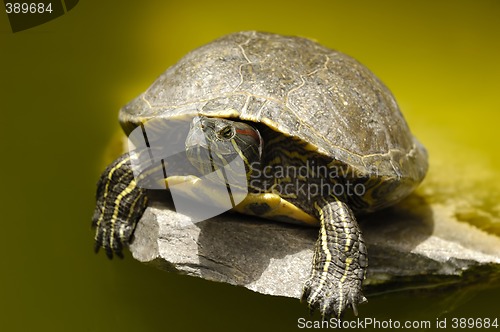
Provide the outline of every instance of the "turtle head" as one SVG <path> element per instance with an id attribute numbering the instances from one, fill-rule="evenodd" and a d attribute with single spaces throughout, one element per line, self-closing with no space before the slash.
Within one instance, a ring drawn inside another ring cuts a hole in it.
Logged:
<path id="1" fill-rule="evenodd" d="M 202 174 L 206 175 L 215 171 L 223 168 L 227 171 L 236 172 L 245 172 L 242 174 L 249 174 L 249 169 L 252 169 L 253 163 L 260 162 L 262 151 L 262 139 L 257 129 L 250 125 L 243 122 L 230 120 L 219 118 L 211 118 L 200 116 L 193 119 L 186 141 L 186 153 L 189 160 Z"/>

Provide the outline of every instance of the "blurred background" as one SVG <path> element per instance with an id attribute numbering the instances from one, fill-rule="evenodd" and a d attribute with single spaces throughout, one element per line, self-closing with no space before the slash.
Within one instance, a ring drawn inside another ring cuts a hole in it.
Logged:
<path id="1" fill-rule="evenodd" d="M 2 190 L 1 207 L 2 239 L 0 243 L 0 330 L 5 331 L 93 331 L 234 330 L 289 330 L 297 328 L 297 319 L 308 316 L 307 307 L 296 300 L 259 295 L 245 289 L 162 272 L 142 265 L 127 255 L 125 259 L 108 261 L 104 254 L 93 255 L 93 233 L 89 227 L 94 205 L 95 184 L 104 166 L 104 156 L 109 143 L 119 129 L 117 115 L 120 108 L 143 91 L 167 68 L 189 51 L 222 35 L 241 30 L 257 30 L 308 37 L 355 57 L 373 71 L 393 91 L 413 132 L 429 148 L 431 172 L 418 191 L 424 195 L 432 190 L 433 199 L 445 201 L 452 196 L 461 196 L 470 207 L 479 207 L 488 214 L 487 218 L 470 218 L 478 227 L 500 236 L 499 216 L 500 170 L 499 140 L 500 106 L 500 2 L 493 0 L 463 1 L 303 1 L 154 1 L 82 0 L 72 11 L 48 23 L 13 34 L 4 10 L 0 11 L 0 133 Z M 472 287 L 455 294 L 398 292 L 370 297 L 370 304 L 359 307 L 362 317 L 398 320 L 435 319 L 439 317 L 498 317 L 499 284 L 493 284 L 487 289 Z"/>

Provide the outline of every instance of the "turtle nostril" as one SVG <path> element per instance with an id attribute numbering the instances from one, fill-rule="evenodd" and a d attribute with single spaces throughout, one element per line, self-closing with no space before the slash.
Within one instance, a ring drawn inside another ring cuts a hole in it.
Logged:
<path id="1" fill-rule="evenodd" d="M 206 129 L 207 127 L 207 125 L 205 119 L 201 118 L 199 120 L 199 125 L 202 130 Z"/>

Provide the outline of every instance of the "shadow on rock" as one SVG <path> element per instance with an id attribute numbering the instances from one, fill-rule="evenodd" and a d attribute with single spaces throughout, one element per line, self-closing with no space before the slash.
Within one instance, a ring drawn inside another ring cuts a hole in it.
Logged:
<path id="1" fill-rule="evenodd" d="M 238 214 L 227 213 L 227 214 L 195 224 L 200 229 L 198 253 L 200 257 L 200 265 L 208 268 L 203 270 L 202 275 L 209 279 L 222 280 L 235 284 L 245 285 L 254 290 L 291 296 L 299 296 L 303 283 L 309 276 L 315 242 L 318 237 L 318 229 L 285 224 Z M 373 280 L 383 278 L 387 275 L 414 275 L 414 272 L 422 258 L 411 253 L 414 248 L 431 236 L 434 224 L 432 211 L 423 198 L 413 194 L 400 204 L 382 211 L 359 218 L 368 248 L 370 265 L 368 274 Z"/>

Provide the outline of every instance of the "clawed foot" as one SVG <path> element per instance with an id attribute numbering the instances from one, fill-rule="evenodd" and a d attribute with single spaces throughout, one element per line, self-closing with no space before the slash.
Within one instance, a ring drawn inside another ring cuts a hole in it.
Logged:
<path id="1" fill-rule="evenodd" d="M 134 228 L 126 222 L 119 220 L 115 222 L 115 227 L 111 227 L 111 223 L 103 221 L 97 225 L 97 218 L 94 218 L 92 226 L 96 228 L 95 243 L 94 250 L 97 254 L 102 247 L 105 251 L 106 255 L 110 260 L 115 255 L 123 259 L 123 248 L 130 244 L 132 235 Z"/>
<path id="2" fill-rule="evenodd" d="M 357 317 L 357 305 L 368 300 L 362 295 L 361 288 L 361 281 L 356 279 L 350 280 L 346 278 L 337 280 L 328 275 L 317 274 L 312 276 L 305 284 L 303 289 L 303 293 L 301 301 L 306 301 L 312 313 L 316 310 L 320 311 L 321 316 L 325 319 L 332 317 L 340 318 L 346 308 L 350 306 Z"/>
<path id="3" fill-rule="evenodd" d="M 352 211 L 346 203 L 336 198 L 329 202 L 324 199 L 322 205 L 315 204 L 321 223 L 320 233 L 316 245 L 311 275 L 304 285 L 302 299 L 307 302 L 312 312 L 318 310 L 324 319 L 333 316 L 340 318 L 347 307 L 351 307 L 357 316 L 357 305 L 368 300 L 362 295 L 362 284 L 368 264 L 366 247 L 360 230 Z"/>
<path id="4" fill-rule="evenodd" d="M 96 206 L 92 222 L 92 226 L 96 228 L 95 243 L 95 251 L 98 252 L 102 246 L 105 251 L 107 256 L 111 259 L 115 255 L 123 258 L 122 249 L 131 242 L 131 238 L 137 223 L 141 217 L 147 206 L 147 196 L 146 189 L 138 186 L 131 167 L 129 154 L 124 154 L 110 165 L 103 173 L 98 183 L 96 197 Z"/>

